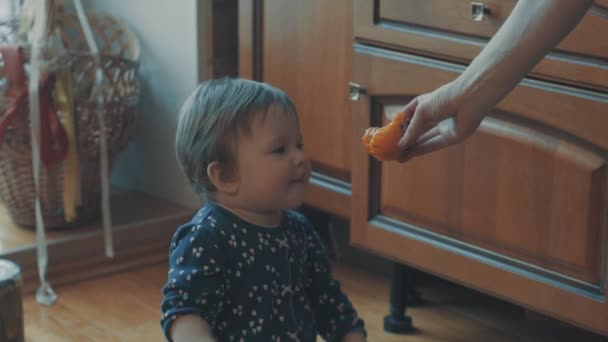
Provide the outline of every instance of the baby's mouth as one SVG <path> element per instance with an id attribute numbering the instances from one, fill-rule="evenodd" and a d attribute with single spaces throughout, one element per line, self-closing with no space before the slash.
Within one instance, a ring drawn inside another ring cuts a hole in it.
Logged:
<path id="1" fill-rule="evenodd" d="M 301 175 L 291 180 L 290 180 L 289 184 L 292 184 L 305 183 L 308 179 L 307 173 L 305 173 Z"/>
<path id="2" fill-rule="evenodd" d="M 304 167 L 302 172 L 297 172 L 296 170 L 296 177 L 292 178 L 289 183 L 290 185 L 295 184 L 304 183 L 308 183 L 309 179 L 310 179 L 312 170 L 311 169 L 309 164 L 308 164 Z"/>
<path id="3" fill-rule="evenodd" d="M 290 184 L 294 184 L 303 183 L 305 179 L 304 175 L 303 177 L 302 175 L 301 177 L 293 179 L 288 183 Z"/>

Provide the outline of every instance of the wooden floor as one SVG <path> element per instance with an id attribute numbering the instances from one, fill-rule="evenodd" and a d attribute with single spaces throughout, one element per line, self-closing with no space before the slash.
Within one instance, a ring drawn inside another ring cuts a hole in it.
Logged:
<path id="1" fill-rule="evenodd" d="M 366 322 L 369 334 L 369 341 L 409 341 L 413 342 L 432 341 L 500 342 L 527 341 L 541 342 L 576 341 L 594 342 L 607 340 L 602 337 L 538 316 L 525 315 L 522 309 L 446 282 L 431 279 L 423 282 L 419 288 L 426 300 L 425 305 L 407 310 L 414 320 L 415 330 L 413 334 L 403 336 L 387 334 L 383 331 L 382 320 L 387 311 L 388 280 L 382 276 L 372 274 L 347 265 L 337 265 L 334 272 Z M 159 324 L 159 304 L 161 297 L 160 289 L 165 280 L 166 264 L 155 264 L 140 269 L 57 288 L 59 300 L 53 307 L 40 307 L 32 296 L 24 298 L 26 341 L 163 341 Z"/>

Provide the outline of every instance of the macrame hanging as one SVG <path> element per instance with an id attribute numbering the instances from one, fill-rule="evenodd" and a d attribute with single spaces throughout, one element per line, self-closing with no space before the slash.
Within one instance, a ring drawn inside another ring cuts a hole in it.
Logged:
<path id="1" fill-rule="evenodd" d="M 49 305 L 57 301 L 57 296 L 46 277 L 48 262 L 47 244 L 40 200 L 40 174 L 41 160 L 45 167 L 65 160 L 64 204 L 66 217 L 68 221 L 74 217 L 76 206 L 80 203 L 79 174 L 78 158 L 75 154 L 76 148 L 72 83 L 70 71 L 55 63 L 65 51 L 54 25 L 57 9 L 63 6 L 63 1 L 55 0 L 28 0 L 24 2 L 21 14 L 21 30 L 27 33 L 31 46 L 29 75 L 27 91 L 22 81 L 14 83 L 14 106 L 18 106 L 18 101 L 23 101 L 24 96 L 28 97 L 31 137 L 33 178 L 36 190 L 35 203 L 35 216 L 37 243 L 38 271 L 41 283 L 35 297 L 39 303 Z M 98 48 L 92 33 L 87 16 L 80 0 L 73 0 L 77 16 L 85 36 L 88 47 L 93 57 L 95 77 L 90 99 L 95 105 L 94 111 L 97 117 L 99 127 L 101 202 L 105 249 L 106 256 L 112 258 L 114 254 L 112 239 L 111 220 L 109 200 L 109 169 L 104 106 L 107 91 Z M 55 112 L 55 105 L 65 113 L 63 120 L 59 120 Z M 12 78 L 16 80 L 23 79 L 22 71 L 14 71 L 20 74 Z M 51 83 L 55 86 L 54 98 L 51 94 Z M 24 58 L 19 51 L 16 58 Z M 4 54 L 10 59 L 11 54 Z"/>

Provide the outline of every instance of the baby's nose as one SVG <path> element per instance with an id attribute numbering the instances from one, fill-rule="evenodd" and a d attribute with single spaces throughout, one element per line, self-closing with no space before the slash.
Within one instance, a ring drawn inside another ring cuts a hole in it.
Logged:
<path id="1" fill-rule="evenodd" d="M 302 166 L 303 163 L 307 160 L 305 155 L 302 150 L 298 150 L 295 152 L 294 159 L 294 164 L 297 166 Z"/>

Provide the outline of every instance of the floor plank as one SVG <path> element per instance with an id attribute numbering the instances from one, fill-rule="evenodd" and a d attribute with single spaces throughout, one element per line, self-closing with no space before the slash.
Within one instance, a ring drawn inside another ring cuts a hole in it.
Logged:
<path id="1" fill-rule="evenodd" d="M 144 268 L 58 288 L 59 301 L 51 307 L 38 306 L 33 296 L 26 297 L 24 302 L 26 341 L 162 341 L 159 324 L 159 305 L 161 297 L 160 291 L 165 273 L 165 264 L 160 264 Z"/>
<path id="2" fill-rule="evenodd" d="M 364 319 L 370 336 L 369 341 L 400 341 L 423 342 L 447 341 L 451 342 L 492 341 L 532 341 L 536 342 L 583 341 L 589 342 L 606 341 L 603 337 L 548 319 L 528 320 L 522 309 L 498 300 L 444 281 L 430 279 L 423 282 L 420 288 L 426 303 L 419 307 L 409 309 L 408 313 L 414 318 L 415 331 L 411 334 L 403 336 L 388 334 L 383 331 L 382 322 L 388 308 L 388 279 L 349 265 L 336 265 L 334 272 Z M 26 341 L 163 341 L 159 325 L 159 304 L 161 297 L 160 289 L 165 279 L 166 264 L 156 264 L 139 269 L 57 288 L 60 300 L 53 307 L 40 307 L 32 296 L 27 296 L 24 300 Z"/>

